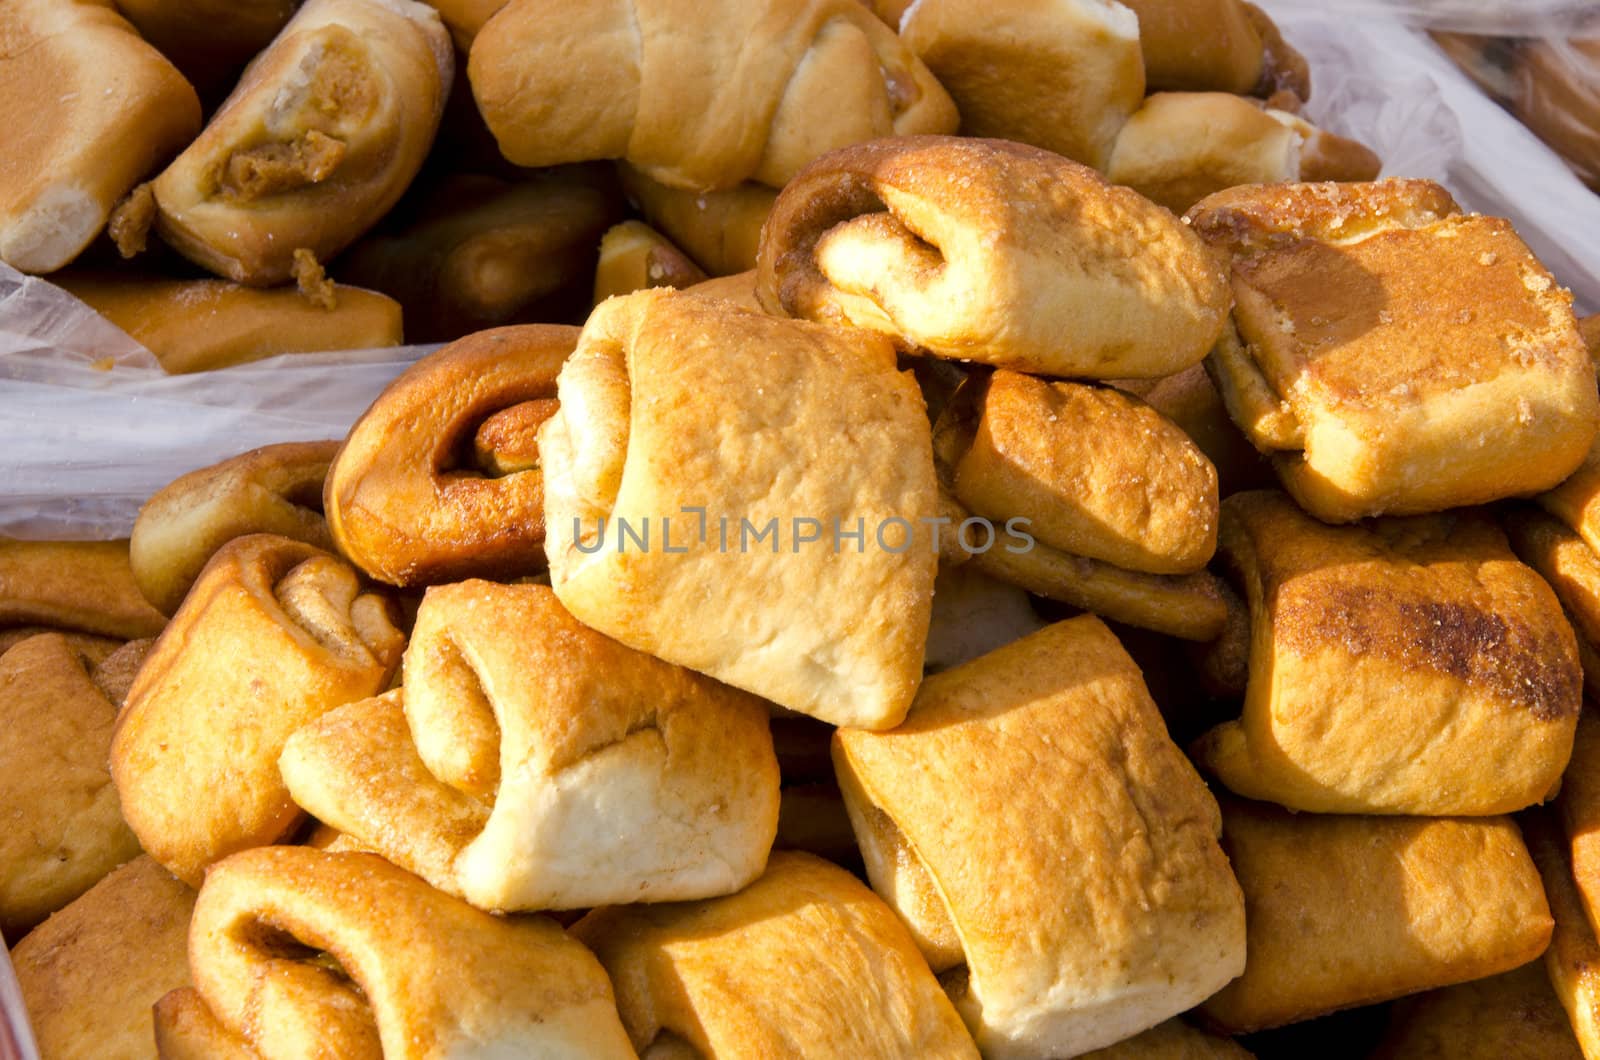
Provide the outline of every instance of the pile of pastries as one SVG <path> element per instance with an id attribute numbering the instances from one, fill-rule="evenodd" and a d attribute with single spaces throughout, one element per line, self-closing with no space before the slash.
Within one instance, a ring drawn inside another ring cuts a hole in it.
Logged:
<path id="1" fill-rule="evenodd" d="M 1342 1055 L 1600 1057 L 1600 725 L 1585 696 L 1600 695 L 1600 334 L 1505 220 L 1466 213 L 1435 183 L 1375 177 L 1375 159 L 1298 118 L 1308 71 L 1259 10 L 1243 3 L 770 0 L 688 5 L 659 0 L 318 0 L 221 5 L 185 0 L 17 0 L 0 9 L 0 101 L 51 73 L 33 154 L 0 170 L 0 258 L 42 272 L 70 262 L 106 227 L 121 250 L 178 254 L 219 279 L 69 269 L 63 284 L 171 339 L 192 370 L 263 341 L 329 333 L 398 303 L 329 282 L 327 274 L 374 276 L 449 342 L 390 384 L 344 437 L 227 454 L 151 496 L 124 542 L 0 541 L 0 922 L 43 1057 L 1151 1058 L 1295 1055 L 1268 1031 L 1300 1023 Z M 486 328 L 476 294 L 513 291 L 536 320 Z M 580 328 L 552 309 L 584 254 Z M 1380 1016 L 1367 1041 L 1318 1020 L 1353 1008 Z M 200 104 L 256 56 L 201 132 Z M 112 80 L 123 94 L 114 123 L 89 103 Z M 478 121 L 504 159 L 480 172 Z"/>

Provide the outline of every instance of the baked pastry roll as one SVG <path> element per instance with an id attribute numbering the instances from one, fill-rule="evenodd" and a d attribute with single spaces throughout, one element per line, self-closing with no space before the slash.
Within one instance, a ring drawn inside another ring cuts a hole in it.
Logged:
<path id="1" fill-rule="evenodd" d="M 173 62 L 207 98 L 230 89 L 243 66 L 269 44 L 294 14 L 297 0 L 116 0 L 116 8 L 132 23 L 142 37 Z"/>
<path id="2" fill-rule="evenodd" d="M 331 551 L 334 545 L 321 512 L 323 483 L 339 442 L 306 442 L 265 446 L 184 475 L 156 493 L 142 506 L 130 539 L 130 561 L 142 594 L 165 614 L 174 614 L 210 557 L 229 540 L 254 533 L 272 533 Z"/>
<path id="3" fill-rule="evenodd" d="M 873 887 L 905 920 L 987 1057 L 1069 1057 L 1127 1038 L 1195 1005 L 1241 972 L 1245 962 L 1245 906 L 1217 840 L 1221 824 L 1214 799 L 1168 735 L 1137 667 L 1102 621 L 1087 615 L 1051 626 L 972 662 L 926 679 L 905 724 L 884 734 L 842 728 L 835 736 L 833 760 Z M 1049 748 L 1049 769 L 1041 769 L 1041 748 Z"/>
<path id="4" fill-rule="evenodd" d="M 272 286 L 295 275 L 295 251 L 302 250 L 325 262 L 387 213 L 413 179 L 433 140 L 453 75 L 454 57 L 449 38 L 433 9 L 414 0 L 309 0 L 255 62 L 200 135 L 153 183 L 159 235 L 186 257 L 228 279 L 256 286 Z"/>
<path id="5" fill-rule="evenodd" d="M 1585 689 L 1592 698 L 1600 698 L 1600 558 L 1586 541 L 1561 521 L 1538 511 L 1524 510 L 1510 513 L 1504 520 L 1510 540 L 1519 557 L 1539 574 L 1555 593 L 1565 611 L 1575 633 Z"/>
<path id="6" fill-rule="evenodd" d="M 711 278 L 685 289 L 698 296 L 715 298 L 733 303 L 741 308 L 760 313 L 766 312 L 756 293 L 756 282 L 754 269 L 746 272 Z"/>
<path id="7" fill-rule="evenodd" d="M 339 262 L 338 273 L 347 280 L 385 292 L 405 305 L 408 337 L 417 342 L 450 341 L 488 327 L 569 319 L 587 309 L 597 245 L 606 228 L 621 217 L 622 203 L 611 174 L 600 167 L 565 167 L 513 182 L 477 174 L 458 174 L 442 181 L 416 204 L 415 211 L 356 244 Z"/>
<path id="8" fill-rule="evenodd" d="M 167 619 L 144 599 L 131 570 L 128 541 L 83 542 L 27 541 L 0 538 L 0 630 L 13 627 L 44 627 L 65 632 L 85 633 L 121 640 L 152 636 L 162 631 Z"/>
<path id="9" fill-rule="evenodd" d="M 625 192 L 647 220 L 686 252 L 701 267 L 715 277 L 754 270 L 757 262 L 761 231 L 778 193 L 766 185 L 747 182 L 726 189 L 701 193 L 667 186 L 628 164 L 619 164 L 618 169 Z"/>
<path id="10" fill-rule="evenodd" d="M 165 993 L 190 984 L 187 943 L 195 893 L 145 855 L 123 865 L 16 944 L 10 955 L 41 1057 L 107 1060 L 146 1060 L 153 1055 L 151 1008 Z"/>
<path id="11" fill-rule="evenodd" d="M 328 525 L 341 553 L 372 577 L 397 585 L 431 584 L 474 576 L 513 577 L 543 570 L 545 463 L 536 435 L 541 425 L 556 413 L 556 378 L 578 337 L 577 328 L 530 325 L 476 333 L 416 362 L 391 384 L 353 426 L 328 473 L 323 498 Z"/>
<path id="12" fill-rule="evenodd" d="M 1139 107 L 1145 95 L 1145 71 L 1141 55 L 1139 18 L 1126 5 L 1100 0 L 1057 0 L 1048 4 L 1027 0 L 1002 0 L 979 7 L 963 0 L 922 0 L 908 8 L 899 24 L 900 35 L 952 96 L 960 113 L 962 134 L 1028 143 L 1103 171 L 1122 126 Z"/>
<path id="13" fill-rule="evenodd" d="M 67 265 L 102 231 L 114 206 L 139 181 L 194 137 L 200 126 L 200 104 L 190 84 L 104 0 L 7 0 L 0 12 L 0 111 L 8 115 L 7 163 L 0 177 L 0 260 L 26 272 L 47 273 Z"/>
<path id="14" fill-rule="evenodd" d="M 481 30 L 471 49 L 468 74 L 479 109 L 507 159 L 523 167 L 622 158 L 664 184 L 695 191 L 730 188 L 747 179 L 781 188 L 811 160 L 835 148 L 890 135 L 954 132 L 959 118 L 949 96 L 904 43 L 856 0 L 718 0 L 710 4 L 664 0 L 512 0 Z"/>
<path id="15" fill-rule="evenodd" d="M 1121 129 L 1105 170 L 1108 179 L 1133 189 L 1179 214 L 1209 195 L 1235 186 L 1313 180 L 1370 181 L 1378 177 L 1382 161 L 1363 145 L 1328 133 L 1295 116 L 1227 93 L 1160 93 L 1150 96 Z"/>
<path id="16" fill-rule="evenodd" d="M 197 885 L 206 866 L 234 851 L 273 842 L 289 834 L 302 818 L 278 775 L 278 758 L 290 733 L 336 706 L 375 694 L 387 685 L 405 644 L 384 598 L 361 590 L 353 568 L 313 546 L 266 534 L 235 538 L 214 555 L 136 677 L 111 745 L 111 768 L 126 820 L 147 852 L 185 881 Z"/>
<path id="17" fill-rule="evenodd" d="M 1575 639 L 1550 589 L 1512 554 L 1503 533 L 1486 517 L 1470 512 L 1331 528 L 1306 516 L 1281 493 L 1236 494 L 1222 504 L 1221 560 L 1234 571 L 1250 611 L 1249 679 L 1241 717 L 1206 733 L 1193 749 L 1197 761 L 1236 793 L 1311 812 L 1480 816 L 1519 810 L 1553 795 L 1570 756 L 1583 691 Z"/>
<path id="18" fill-rule="evenodd" d="M 1583 1060 L 1583 1055 L 1542 961 L 1537 960 L 1511 972 L 1426 993 L 1396 1004 L 1388 1032 L 1372 1056 L 1372 1060 Z"/>
<path id="19" fill-rule="evenodd" d="M 1203 453 L 1217 471 L 1219 496 L 1224 497 L 1244 490 L 1269 488 L 1277 484 L 1270 465 L 1248 441 L 1229 416 L 1226 407 L 1203 365 L 1196 365 L 1142 387 L 1136 392 L 1141 399 L 1179 427 Z"/>
<path id="20" fill-rule="evenodd" d="M 561 1058 L 623 1058 L 632 1056 L 604 972 L 591 954 L 544 917 L 500 918 L 472 908 L 368 853 L 327 853 L 302 847 L 270 847 L 235 854 L 210 870 L 196 902 L 188 947 L 194 986 L 167 994 L 155 1006 L 156 1045 L 165 1060 L 326 1055 L 357 1060 L 388 1058 L 530 1056 Z"/>
<path id="21" fill-rule="evenodd" d="M 1578 321 L 1579 331 L 1587 346 L 1593 359 L 1600 362 L 1600 313 L 1582 318 Z"/>
<path id="22" fill-rule="evenodd" d="M 775 852 L 763 877 L 737 894 L 705 902 L 608 908 L 591 914 L 572 928 L 575 935 L 595 952 L 616 986 L 618 1008 L 634 1048 L 647 1058 L 832 1057 L 866 1060 L 908 1057 L 978 1057 L 971 1039 L 902 925 L 875 895 L 844 870 L 806 854 Z"/>
<path id="23" fill-rule="evenodd" d="M 1600 1055 L 1600 948 L 1585 900 L 1575 885 L 1568 847 L 1557 824 L 1542 813 L 1525 815 L 1526 842 L 1539 870 L 1554 922 L 1552 938 L 1543 958 L 1550 983 L 1567 1014 L 1568 1022 L 1587 1059 Z"/>
<path id="24" fill-rule="evenodd" d="M 106 763 L 117 709 L 91 676 L 97 663 L 77 651 L 59 634 L 45 634 L 22 642 L 0 656 L 0 818 L 7 822 L 0 832 L 0 933 L 14 940 L 89 889 L 109 871 L 141 853 L 138 843 L 123 821 Z"/>
<path id="25" fill-rule="evenodd" d="M 1083 1055 L 1079 1060 L 1253 1060 L 1254 1055 L 1231 1039 L 1205 1032 L 1178 1019 L 1172 1019 L 1138 1035 L 1118 1043 Z"/>
<path id="26" fill-rule="evenodd" d="M 733 892 L 760 875 L 777 826 L 779 777 L 764 705 L 753 697 L 637 652 L 578 624 L 546 586 L 469 581 L 427 590 L 405 659 L 405 689 L 336 709 L 293 735 L 279 763 L 290 794 L 311 814 L 444 891 L 490 910 L 584 909 L 604 904 L 695 899 Z"/>
<path id="27" fill-rule="evenodd" d="M 124 278 L 107 274 L 75 273 L 52 279 L 151 351 L 169 375 L 212 370 L 285 354 L 392 347 L 402 343 L 402 317 L 400 305 L 383 294 L 340 284 L 331 285 L 332 306 L 322 304 L 293 289 L 260 290 L 218 280 L 162 280 L 147 276 Z"/>
<path id="28" fill-rule="evenodd" d="M 1242 1033 L 1508 971 L 1538 957 L 1551 939 L 1552 921 L 1537 870 L 1514 823 L 1506 818 L 1475 820 L 1297 815 L 1263 803 L 1223 802 L 1223 842 L 1244 893 L 1248 931 L 1248 958 L 1243 975 L 1200 1006 L 1208 1020 L 1231 1033 Z"/>
<path id="29" fill-rule="evenodd" d="M 987 378 L 970 379 L 945 410 L 938 429 L 937 457 L 950 463 L 952 492 L 965 507 L 997 523 L 1025 519 L 1028 534 L 1051 547 L 1149 574 L 1187 574 L 1203 569 L 1215 550 L 1218 516 L 1217 477 L 1214 467 L 1182 430 L 1144 403 L 1116 389 L 1065 382 L 1051 382 L 1001 369 Z"/>
<path id="30" fill-rule="evenodd" d="M 1229 410 L 1255 446 L 1270 455 L 1284 484 L 1306 510 L 1327 522 L 1343 522 L 1370 515 L 1422 513 L 1540 492 L 1560 482 L 1580 464 L 1600 422 L 1594 371 L 1576 331 L 1569 294 L 1558 286 L 1504 219 L 1461 214 L 1446 192 L 1431 182 L 1391 180 L 1375 184 L 1259 186 L 1222 192 L 1199 203 L 1188 216 L 1199 235 L 1231 255 L 1237 331 L 1225 333 L 1210 362 Z"/>
<path id="31" fill-rule="evenodd" d="M 658 289 L 611 300 L 596 308 L 559 380 L 560 409 L 540 431 L 551 582 L 562 602 L 582 622 L 626 644 L 833 724 L 883 728 L 900 722 L 920 679 L 936 564 L 930 525 L 936 501 L 929 426 L 914 381 L 898 371 L 890 344 L 869 332 L 825 327 L 752 313 L 714 299 Z"/>
<path id="32" fill-rule="evenodd" d="M 1566 839 L 1565 852 L 1575 886 L 1592 925 L 1600 911 L 1600 717 L 1591 704 L 1584 711 L 1580 720 L 1571 763 L 1566 775 L 1558 804 L 1558 811 Z"/>
<path id="33" fill-rule="evenodd" d="M 655 287 L 687 288 L 707 279 L 705 272 L 662 235 L 641 221 L 629 220 L 614 226 L 605 233 L 600 244 L 600 255 L 595 274 L 593 303 L 598 304 L 609 297 Z"/>
<path id="34" fill-rule="evenodd" d="M 1037 614 L 1026 592 L 1019 588 L 984 574 L 971 563 L 957 566 L 941 565 L 936 579 L 933 606 L 924 666 L 928 673 L 937 673 L 963 664 L 1042 629 L 1046 624 Z"/>
<path id="35" fill-rule="evenodd" d="M 1147 82 L 1151 90 L 1209 91 L 1269 95 L 1280 90 L 1292 92 L 1302 100 L 1310 98 L 1310 85 L 1304 58 L 1284 43 L 1270 19 L 1254 5 L 1234 0 L 1121 0 L 1138 15 L 1140 41 Z"/>
<path id="36" fill-rule="evenodd" d="M 1001 141 L 930 137 L 879 141 L 838 151 L 812 165 L 781 192 L 764 232 L 758 267 L 758 292 L 769 310 L 826 322 L 848 323 L 886 333 L 908 350 L 1055 376 L 1098 378 L 1162 376 L 1197 363 L 1215 343 L 1225 323 L 1229 299 L 1225 274 L 1203 244 L 1176 218 L 1131 191 L 1114 187 L 1089 170 L 1047 152 Z"/>
<path id="37" fill-rule="evenodd" d="M 478 32 L 505 4 L 507 0 L 426 0 L 430 5 L 437 9 L 444 24 L 448 27 L 457 46 L 463 54 L 468 52 Z"/>

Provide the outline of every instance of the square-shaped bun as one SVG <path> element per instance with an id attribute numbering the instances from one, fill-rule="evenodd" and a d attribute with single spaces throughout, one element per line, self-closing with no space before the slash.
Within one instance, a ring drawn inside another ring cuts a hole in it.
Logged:
<path id="1" fill-rule="evenodd" d="M 1539 492 L 1561 481 L 1579 465 L 1600 424 L 1593 368 L 1577 329 L 1570 299 L 1504 219 L 1459 214 L 1441 188 L 1419 180 L 1371 184 L 1270 185 L 1225 191 L 1200 202 L 1188 215 L 1202 237 L 1233 255 L 1232 278 L 1240 351 L 1212 359 L 1230 409 L 1257 446 L 1272 455 L 1284 485 L 1308 511 L 1328 521 L 1343 522 L 1370 515 L 1424 513 Z M 1281 413 L 1289 429 L 1261 430 L 1264 408 Z"/>

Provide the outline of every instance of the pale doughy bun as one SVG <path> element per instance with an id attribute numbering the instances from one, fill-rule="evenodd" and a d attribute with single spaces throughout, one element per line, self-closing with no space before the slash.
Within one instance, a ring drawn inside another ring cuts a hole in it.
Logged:
<path id="1" fill-rule="evenodd" d="M 773 207 L 778 192 L 764 185 L 748 182 L 723 190 L 700 193 L 686 191 L 657 182 L 633 166 L 621 164 L 618 168 L 625 191 L 650 223 L 671 239 L 713 277 L 750 271 L 756 267 L 762 228 Z"/>
<path id="2" fill-rule="evenodd" d="M 706 280 L 706 273 L 666 238 L 641 221 L 626 221 L 609 229 L 601 240 L 599 261 L 596 267 L 593 301 L 596 305 L 610 297 L 656 287 L 687 288 Z"/>
<path id="3" fill-rule="evenodd" d="M 502 585 L 476 580 L 431 588 L 422 602 L 406 657 L 404 689 L 338 709 L 296 732 L 279 763 L 292 796 L 309 812 L 442 890 L 489 910 L 585 909 L 606 904 L 697 899 L 732 893 L 762 874 L 777 824 L 779 775 L 764 704 L 752 696 L 627 648 L 577 623 L 545 585 Z M 477 710 L 461 709 L 477 696 Z"/>
<path id="4" fill-rule="evenodd" d="M 846 871 L 803 853 L 776 853 L 763 877 L 735 895 L 703 902 L 599 909 L 573 927 L 574 934 L 595 952 L 616 986 L 617 1005 L 634 1048 L 648 1058 L 819 1056 L 879 1060 L 919 1057 L 977 1060 L 978 1051 L 903 926 L 881 901 Z"/>
<path id="5" fill-rule="evenodd" d="M 622 201 L 607 166 L 562 167 L 510 180 L 475 174 L 447 176 L 411 206 L 407 206 L 340 258 L 336 270 L 342 279 L 386 293 L 404 305 L 407 337 L 412 342 L 448 342 L 487 328 L 571 319 L 586 310 L 600 236 L 623 215 Z"/>
<path id="6" fill-rule="evenodd" d="M 885 734 L 841 728 L 834 737 L 834 762 L 873 887 L 905 920 L 987 1057 L 1073 1057 L 1139 1033 L 1199 1003 L 1241 972 L 1245 963 L 1245 905 L 1218 842 L 1221 817 L 1203 782 L 1170 738 L 1135 664 L 1101 620 L 1088 615 L 1055 625 L 925 681 L 904 724 Z M 1041 748 L 1049 748 L 1050 769 L 1041 769 Z"/>
<path id="7" fill-rule="evenodd" d="M 341 552 L 372 578 L 401 586 L 433 584 L 477 576 L 508 578 L 537 573 L 545 569 L 545 482 L 548 469 L 536 432 L 558 410 L 556 379 L 579 336 L 576 328 L 531 324 L 476 333 L 416 362 L 389 386 L 353 426 L 328 473 L 322 501 L 328 524 Z"/>
<path id="8" fill-rule="evenodd" d="M 139 857 L 111 873 L 65 909 L 15 944 L 10 955 L 41 1057 L 93 1057 L 99 1060 L 143 1060 L 153 1055 L 151 1008 L 165 993 L 190 984 L 187 946 L 195 893 L 149 857 Z"/>
<path id="9" fill-rule="evenodd" d="M 52 279 L 150 350 L 169 374 L 207 371 L 290 353 L 370 349 L 400 345 L 403 339 L 400 305 L 384 295 L 356 287 L 332 285 L 333 307 L 322 306 L 294 288 L 260 290 L 221 280 L 171 280 L 92 273 L 70 273 Z"/>
<path id="10" fill-rule="evenodd" d="M 464 53 L 469 52 L 474 40 L 485 24 L 506 4 L 507 0 L 426 0 L 429 4 L 438 10 L 441 19 L 450 31 L 459 49 Z"/>
<path id="11" fill-rule="evenodd" d="M 414 0 L 310 0 L 257 59 L 199 137 L 154 181 L 158 233 L 180 253 L 229 280 L 266 287 L 291 278 L 297 249 L 326 262 L 385 215 L 409 185 L 432 144 L 455 69 L 449 37 L 432 9 Z"/>
<path id="12" fill-rule="evenodd" d="M 980 5 L 964 0 L 920 0 L 907 10 L 898 30 L 908 46 L 925 63 L 956 102 L 964 135 L 1010 140 L 1034 145 L 1103 171 L 1121 127 L 1140 106 L 1146 91 L 1138 18 L 1126 6 L 1107 0 L 1000 0 Z"/>
<path id="13" fill-rule="evenodd" d="M 1226 322 L 1229 299 L 1226 276 L 1215 258 L 1185 225 L 1141 196 L 1109 184 L 1091 170 L 1048 152 L 1003 141 L 941 137 L 911 137 L 856 145 L 818 160 L 783 190 L 762 234 L 757 291 L 769 309 L 824 322 L 855 325 L 888 334 L 906 349 L 1046 375 L 1101 379 L 1166 375 L 1194 364 L 1214 345 Z"/>
<path id="14" fill-rule="evenodd" d="M 1505 219 L 1461 214 L 1444 189 L 1428 181 L 1390 180 L 1372 184 L 1282 184 L 1238 188 L 1211 196 L 1189 211 L 1194 231 L 1231 257 L 1236 331 L 1225 332 L 1209 363 L 1230 413 L 1256 447 L 1271 456 L 1285 486 L 1302 506 L 1325 522 L 1344 522 L 1379 514 L 1421 514 L 1539 492 L 1560 482 L 1580 465 L 1600 426 L 1594 367 L 1576 327 L 1570 293 L 1559 287 Z"/>
<path id="15" fill-rule="evenodd" d="M 94 679 L 96 659 L 76 650 L 59 634 L 44 634 L 18 644 L 0 656 L 0 704 L 5 722 L 0 728 L 0 815 L 8 824 L 0 833 L 0 933 L 13 940 L 90 888 L 110 870 L 140 854 L 138 842 L 124 824 L 106 763 L 117 709 Z"/>
<path id="16" fill-rule="evenodd" d="M 269 445 L 181 476 L 152 496 L 141 509 L 130 540 L 130 558 L 134 575 L 145 598 L 165 614 L 174 614 L 210 557 L 228 541 L 254 533 L 272 533 L 331 551 L 334 545 L 320 510 L 326 472 L 339 446 L 334 441 Z"/>
<path id="17" fill-rule="evenodd" d="M 274 847 L 235 854 L 209 872 L 195 904 L 188 954 L 195 987 L 169 992 L 154 1008 L 157 1052 L 170 1060 L 214 1060 L 218 1057 L 324 1055 L 349 1060 L 381 1060 L 385 1057 L 545 1057 L 632 1060 L 628 1039 L 618 1019 L 610 984 L 596 959 L 546 917 L 495 918 L 446 895 L 371 854 Z M 311 954 L 306 960 L 285 960 L 285 951 Z"/>
<path id="18" fill-rule="evenodd" d="M 1508 818 L 1371 818 L 1290 813 L 1262 803 L 1223 802 L 1223 842 L 1244 893 L 1248 927 L 1248 958 L 1243 975 L 1200 1006 L 1206 1020 L 1232 1033 L 1244 1033 L 1508 971 L 1539 957 L 1550 941 L 1553 922 L 1539 873 L 1515 823 Z"/>
<path id="19" fill-rule="evenodd" d="M 114 207 L 136 184 L 190 141 L 200 129 L 200 103 L 189 83 L 104 0 L 7 0 L 0 8 L 0 110 L 7 117 L 5 160 L 0 166 L 0 259 L 24 272 L 49 273 L 71 262 L 103 229 Z"/>
<path id="20" fill-rule="evenodd" d="M 278 758 L 290 733 L 336 706 L 372 695 L 385 688 L 399 662 L 404 643 L 387 600 L 361 589 L 354 570 L 341 560 L 311 546 L 265 533 L 234 539 L 213 557 L 136 677 L 113 739 L 110 763 L 125 818 L 147 852 L 185 881 L 198 884 L 207 866 L 232 852 L 278 841 L 290 834 L 302 819 L 279 775 Z"/>
<path id="21" fill-rule="evenodd" d="M 929 426 L 914 382 L 897 368 L 890 344 L 870 332 L 775 318 L 688 293 L 656 289 L 610 300 L 596 309 L 557 382 L 561 408 L 540 430 L 551 583 L 578 620 L 628 645 L 834 724 L 887 728 L 901 720 L 920 679 L 937 556 L 930 541 L 936 498 Z M 653 545 L 641 548 L 624 535 L 651 532 Z M 836 529 L 864 537 L 831 539 Z"/>
<path id="22" fill-rule="evenodd" d="M 521 166 L 541 166 L 600 159 L 625 159 L 662 183 L 695 191 L 729 188 L 750 179 L 779 188 L 810 161 L 832 149 L 886 135 L 954 132 L 958 115 L 946 92 L 902 41 L 856 0 L 716 0 L 692 5 L 666 0 L 513 0 L 482 29 L 473 44 L 468 67 L 474 95 L 506 158 Z"/>

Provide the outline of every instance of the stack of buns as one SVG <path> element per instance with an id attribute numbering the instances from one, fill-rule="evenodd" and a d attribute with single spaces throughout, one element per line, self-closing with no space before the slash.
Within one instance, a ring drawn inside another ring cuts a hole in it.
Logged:
<path id="1" fill-rule="evenodd" d="M 1251 4 L 1096 0 L 998 4 L 775 0 L 693 7 L 664 0 L 328 0 L 240 5 L 209 52 L 184 27 L 201 0 L 125 4 L 168 63 L 106 4 L 23 0 L 0 26 L 83 79 L 113 67 L 81 61 L 90 39 L 159 84 L 204 77 L 203 98 L 259 50 L 205 126 L 101 168 L 68 259 L 107 222 L 121 248 L 150 244 L 137 276 L 96 250 L 61 281 L 183 372 L 338 342 L 445 339 L 377 396 L 346 436 L 223 454 L 150 497 L 125 542 L 0 542 L 0 920 L 45 1057 L 1028 1057 L 1288 1056 L 1272 1029 L 1374 1005 L 1368 1040 L 1333 1038 L 1342 1055 L 1600 1056 L 1600 722 L 1585 696 L 1600 694 L 1600 401 L 1590 327 L 1507 221 L 1467 214 L 1435 183 L 1365 180 L 1376 166 L 1294 113 L 1310 87 L 1304 63 Z M 29 173 L 0 166 L 2 255 L 56 199 L 23 194 L 95 153 L 50 133 L 57 155 Z M 95 28 L 62 41 L 51 27 L 69 15 Z"/>

